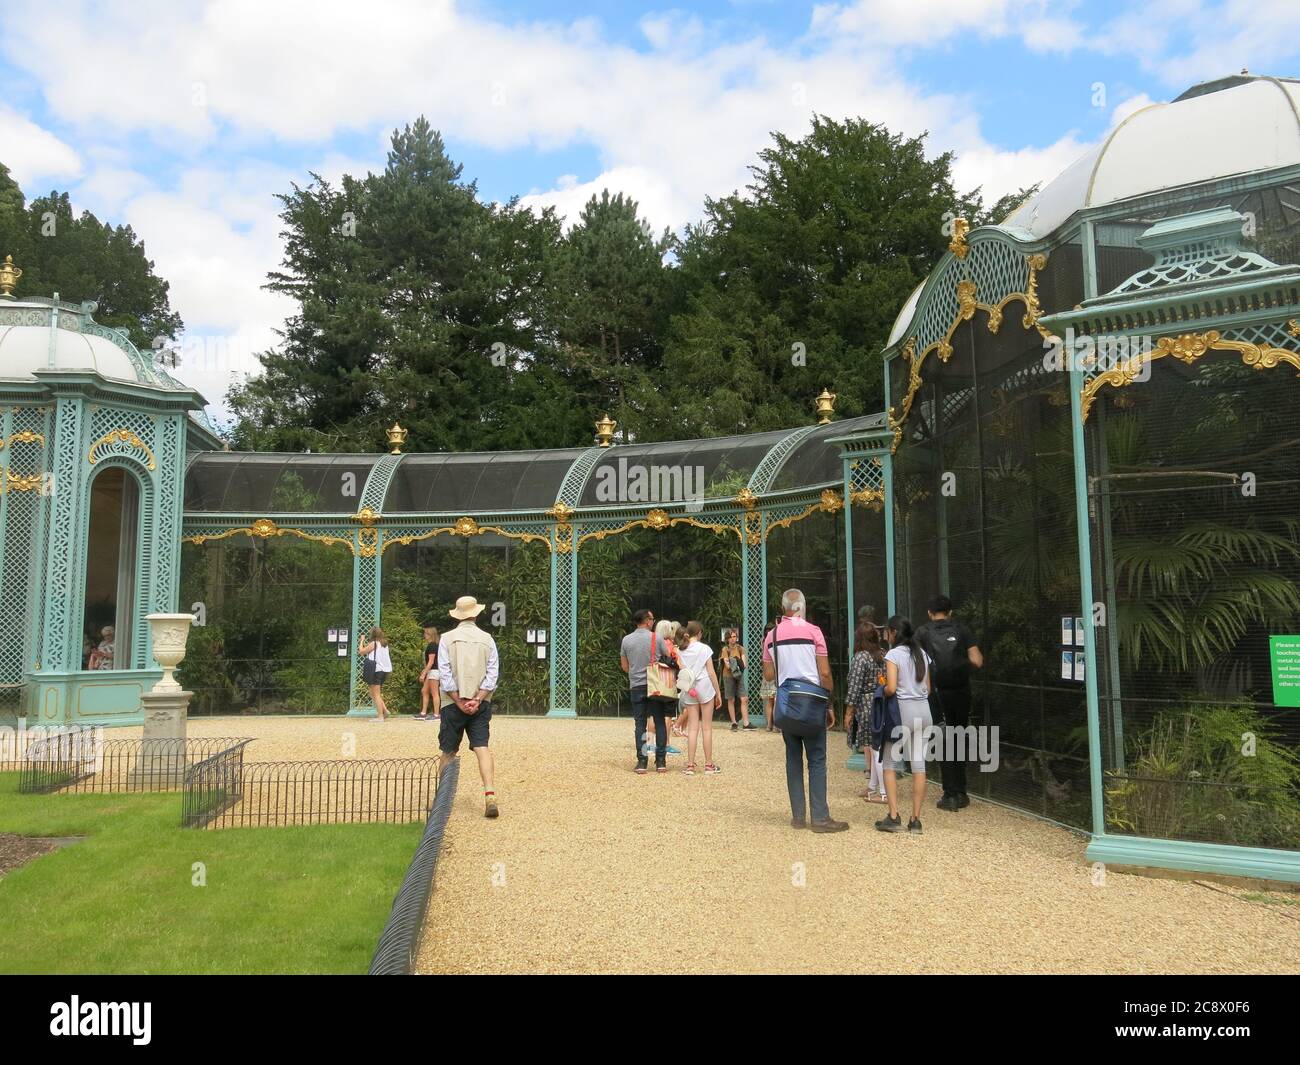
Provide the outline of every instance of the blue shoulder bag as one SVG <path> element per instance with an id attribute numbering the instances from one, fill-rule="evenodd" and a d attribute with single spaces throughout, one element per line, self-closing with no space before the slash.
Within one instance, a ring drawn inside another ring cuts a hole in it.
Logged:
<path id="1" fill-rule="evenodd" d="M 830 691 L 818 684 L 792 677 L 781 682 L 777 687 L 774 706 L 774 725 L 784 733 L 807 738 L 816 736 L 827 729 L 827 716 L 830 705 Z M 779 678 L 778 649 L 777 628 L 773 630 L 773 666 L 775 676 Z"/>

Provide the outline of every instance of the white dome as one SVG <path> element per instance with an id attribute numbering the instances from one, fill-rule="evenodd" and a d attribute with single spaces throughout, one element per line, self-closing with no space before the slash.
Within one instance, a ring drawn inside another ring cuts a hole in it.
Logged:
<path id="1" fill-rule="evenodd" d="M 1229 176 L 1300 164 L 1300 80 L 1240 75 L 1193 87 L 1173 102 L 1147 106 L 1126 118 L 1106 138 L 1010 214 L 1002 225 L 1024 230 L 1037 239 L 1051 234 L 1079 210 L 1178 187 L 1204 183 Z"/>
<path id="2" fill-rule="evenodd" d="M 0 378 L 31 379 L 33 371 L 48 369 L 93 371 L 106 378 L 153 385 L 159 384 L 152 376 L 142 377 L 126 350 L 106 337 L 83 331 L 83 322 L 90 322 L 89 309 L 77 311 L 60 304 L 58 328 L 51 329 L 52 304 L 46 301 L 0 300 Z"/>

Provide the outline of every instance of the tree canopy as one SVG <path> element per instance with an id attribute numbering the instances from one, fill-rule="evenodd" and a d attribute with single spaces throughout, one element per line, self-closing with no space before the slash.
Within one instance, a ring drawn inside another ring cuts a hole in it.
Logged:
<path id="1" fill-rule="evenodd" d="M 264 372 L 230 389 L 234 446 L 248 449 L 374 451 L 394 420 L 409 429 L 408 448 L 421 452 L 585 446 L 595 419 L 608 411 L 625 439 L 651 440 L 752 432 L 804 424 L 812 417 L 812 399 L 825 387 L 837 393 L 842 417 L 883 408 L 881 351 L 897 310 L 942 255 L 958 213 L 976 225 L 1002 217 L 1024 190 L 986 208 L 979 190 L 960 194 L 953 186 L 951 153 L 927 157 L 924 137 L 903 137 L 867 120 L 814 117 L 805 137 L 774 134 L 744 189 L 704 203 L 702 219 L 680 235 L 654 232 L 634 199 L 607 190 L 589 200 L 567 230 L 553 211 L 485 201 L 425 117 L 393 133 L 384 170 L 331 183 L 318 175 L 278 196 L 285 256 L 265 285 L 295 304 L 276 345 L 261 356 Z M 99 321 L 127 326 L 139 347 L 182 327 L 134 232 L 73 213 L 66 193 L 53 192 L 30 203 L 0 165 L 0 250 L 11 251 L 24 270 L 24 289 L 99 302 Z"/>
<path id="2" fill-rule="evenodd" d="M 91 299 L 97 303 L 96 321 L 127 330 L 136 346 L 148 352 L 157 337 L 174 341 L 183 327 L 181 319 L 170 307 L 168 283 L 154 272 L 154 264 L 145 254 L 144 244 L 129 226 L 103 223 L 87 210 L 75 216 L 67 192 L 52 191 L 27 203 L 23 192 L 0 161 L 0 258 L 9 254 L 23 271 L 20 292 L 54 295 L 74 304 Z"/>

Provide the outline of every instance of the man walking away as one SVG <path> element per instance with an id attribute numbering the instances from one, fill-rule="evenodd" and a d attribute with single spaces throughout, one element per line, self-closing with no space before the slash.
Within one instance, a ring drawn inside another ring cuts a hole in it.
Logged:
<path id="1" fill-rule="evenodd" d="M 799 589 L 788 589 L 782 596 L 783 616 L 764 639 L 762 659 L 763 676 L 779 688 L 784 680 L 794 677 L 834 690 L 825 638 L 819 627 L 808 622 L 805 596 Z M 848 823 L 831 819 L 827 801 L 827 733 L 824 727 L 817 735 L 806 737 L 784 733 L 787 782 L 792 814 L 792 826 L 797 828 L 811 827 L 813 832 L 826 833 L 847 830 Z M 812 817 L 810 826 L 805 819 L 804 759 L 806 754 L 808 771 L 808 789 Z M 834 726 L 834 711 L 827 708 L 827 728 Z M 772 659 L 775 647 L 779 675 Z"/>
<path id="2" fill-rule="evenodd" d="M 493 819 L 499 815 L 493 783 L 493 758 L 489 748 L 489 727 L 492 709 L 490 700 L 498 682 L 499 666 L 498 648 L 492 636 L 478 627 L 475 620 L 486 607 L 471 596 L 461 596 L 449 614 L 461 623 L 443 636 L 438 646 L 438 668 L 442 707 L 439 740 L 441 753 L 440 769 L 445 768 L 458 754 L 463 737 L 468 732 L 470 748 L 476 756 L 484 788 L 485 816 Z"/>
<path id="3" fill-rule="evenodd" d="M 961 758 L 956 757 L 955 729 L 965 730 L 969 725 L 971 701 L 970 677 L 972 670 L 982 668 L 984 660 L 973 635 L 967 627 L 952 618 L 953 604 L 947 595 L 938 595 L 928 605 L 929 622 L 918 631 L 917 638 L 933 661 L 934 684 L 945 719 L 945 740 L 940 767 L 943 793 L 936 807 L 953 813 L 969 805 L 966 778 L 968 752 L 963 749 Z"/>
<path id="4" fill-rule="evenodd" d="M 629 680 L 631 708 L 634 721 L 634 737 L 636 756 L 636 772 L 642 776 L 647 772 L 648 760 L 643 746 L 648 713 L 653 717 L 656 737 L 656 771 L 666 768 L 667 729 L 666 717 L 667 705 L 657 701 L 652 703 L 647 700 L 647 667 L 650 661 L 652 637 L 655 619 L 651 611 L 642 609 L 633 614 L 634 630 L 622 639 L 620 663 Z"/>

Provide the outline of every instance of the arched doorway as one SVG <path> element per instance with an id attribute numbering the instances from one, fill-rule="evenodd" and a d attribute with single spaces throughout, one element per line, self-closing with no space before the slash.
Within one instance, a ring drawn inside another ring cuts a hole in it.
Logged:
<path id="1" fill-rule="evenodd" d="M 132 667 L 132 630 L 135 620 L 136 578 L 140 515 L 140 483 L 122 467 L 110 467 L 98 473 L 90 486 L 86 574 L 82 624 L 83 644 L 80 664 L 82 669 L 123 669 Z"/>

